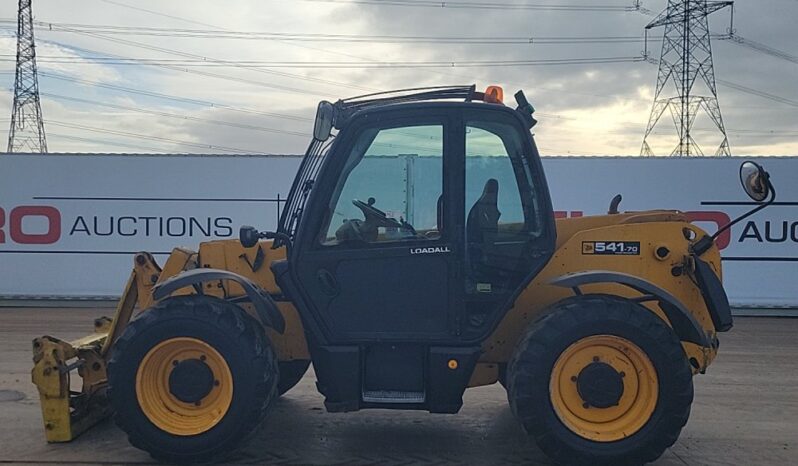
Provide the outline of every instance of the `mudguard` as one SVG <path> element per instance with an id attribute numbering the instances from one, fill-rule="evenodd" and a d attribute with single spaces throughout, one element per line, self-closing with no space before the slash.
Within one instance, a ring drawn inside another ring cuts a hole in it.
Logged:
<path id="1" fill-rule="evenodd" d="M 653 296 L 668 319 L 672 327 L 681 340 L 696 344 L 705 347 L 712 346 L 706 333 L 687 308 L 675 297 L 666 290 L 648 281 L 635 276 L 619 272 L 599 270 L 566 274 L 551 280 L 549 284 L 573 289 L 576 294 L 582 294 L 578 287 L 590 284 L 601 283 L 617 283 L 633 289 L 645 295 Z"/>
<path id="2" fill-rule="evenodd" d="M 248 298 L 254 306 L 263 324 L 282 334 L 285 330 L 285 321 L 270 295 L 249 279 L 245 277 L 229 271 L 207 268 L 199 268 L 183 272 L 156 285 L 152 292 L 154 299 L 161 300 L 179 289 L 210 281 L 231 280 L 242 286 Z"/>
<path id="3" fill-rule="evenodd" d="M 695 266 L 695 276 L 706 305 L 709 310 L 715 329 L 719 332 L 725 332 L 729 330 L 733 327 L 733 319 L 728 298 L 720 280 L 708 264 L 696 256 L 694 256 Z"/>

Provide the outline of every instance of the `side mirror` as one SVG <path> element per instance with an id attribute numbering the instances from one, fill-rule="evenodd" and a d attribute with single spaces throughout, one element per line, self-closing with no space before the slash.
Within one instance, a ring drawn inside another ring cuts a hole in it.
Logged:
<path id="1" fill-rule="evenodd" d="M 239 233 L 239 240 L 242 245 L 246 248 L 251 248 L 257 244 L 261 236 L 257 229 L 251 226 L 241 226 Z"/>
<path id="2" fill-rule="evenodd" d="M 754 201 L 761 202 L 768 198 L 770 194 L 770 187 L 769 174 L 765 171 L 763 167 L 756 163 L 751 161 L 745 161 L 740 168 L 740 178 L 742 186 L 747 195 Z"/>
<path id="3" fill-rule="evenodd" d="M 314 127 L 314 139 L 321 142 L 325 141 L 330 137 L 334 122 L 334 105 L 327 101 L 323 101 L 318 104 Z"/>

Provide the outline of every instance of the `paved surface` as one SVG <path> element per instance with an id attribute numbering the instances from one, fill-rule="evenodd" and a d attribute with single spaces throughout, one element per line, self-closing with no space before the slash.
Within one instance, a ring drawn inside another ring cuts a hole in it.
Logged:
<path id="1" fill-rule="evenodd" d="M 294 389 L 277 402 L 267 422 L 251 444 L 231 460 L 238 463 L 319 464 L 549 464 L 543 454 L 526 438 L 508 408 L 504 390 L 498 385 L 470 390 L 466 392 L 464 409 L 457 415 L 434 415 L 422 412 L 372 411 L 344 414 L 325 413 L 321 397 L 315 390 L 312 372 Z M 738 318 L 734 330 L 721 338 L 721 354 L 707 375 L 696 378 L 696 398 L 691 419 L 677 443 L 655 464 L 660 465 L 775 465 L 798 464 L 798 319 Z M 152 463 L 148 455 L 129 446 L 123 433 L 107 420 L 70 444 L 48 445 L 44 441 L 35 387 L 29 381 L 31 338 L 46 333 L 70 339 L 89 332 L 93 317 L 111 312 L 103 309 L 0 309 L 0 463 L 47 463 L 92 464 Z"/>

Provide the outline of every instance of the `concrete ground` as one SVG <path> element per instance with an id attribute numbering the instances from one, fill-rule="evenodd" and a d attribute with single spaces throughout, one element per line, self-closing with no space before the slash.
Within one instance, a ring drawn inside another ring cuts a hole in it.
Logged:
<path id="1" fill-rule="evenodd" d="M 528 441 L 508 408 L 504 390 L 498 384 L 467 391 L 463 410 L 457 415 L 434 415 L 422 412 L 372 411 L 344 414 L 326 414 L 311 371 L 298 386 L 278 401 L 265 425 L 252 443 L 230 460 L 237 463 L 322 464 L 550 464 L 532 442 Z M 798 464 L 798 319 L 758 318 L 737 318 L 735 329 L 721 338 L 721 353 L 707 375 L 696 377 L 696 393 L 692 416 L 678 441 L 655 465 L 775 465 Z M 35 387 L 30 382 L 31 338 L 47 333 L 71 340 L 90 331 L 94 317 L 111 312 L 103 309 L 38 309 L 0 308 L 0 464 L 96 464 L 153 463 L 148 455 L 129 446 L 123 433 L 108 420 L 69 444 L 48 445 L 44 440 Z"/>

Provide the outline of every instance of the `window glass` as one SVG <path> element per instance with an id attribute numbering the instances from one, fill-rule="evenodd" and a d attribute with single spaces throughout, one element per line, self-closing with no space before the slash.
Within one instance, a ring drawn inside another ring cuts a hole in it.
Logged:
<path id="1" fill-rule="evenodd" d="M 524 148 L 523 136 L 512 124 L 496 121 L 467 121 L 466 126 L 466 175 L 465 179 L 466 251 L 466 293 L 471 294 L 511 293 L 526 274 L 531 257 L 528 250 L 543 233 L 538 199 L 534 189 L 534 179 Z"/>
<path id="2" fill-rule="evenodd" d="M 360 135 L 350 151 L 341 179 L 331 201 L 330 219 L 322 239 L 325 244 L 334 245 L 350 241 L 372 243 L 399 241 L 436 239 L 440 237 L 438 218 L 439 201 L 442 197 L 443 125 L 424 125 L 367 129 Z"/>
<path id="3" fill-rule="evenodd" d="M 495 202 L 498 212 L 497 224 L 502 225 L 523 225 L 525 219 L 523 206 L 512 162 L 503 141 L 497 134 L 478 127 L 468 126 L 466 130 L 466 208 L 473 206 L 484 196 L 486 201 L 492 204 L 494 195 L 491 191 L 495 190 Z"/>

